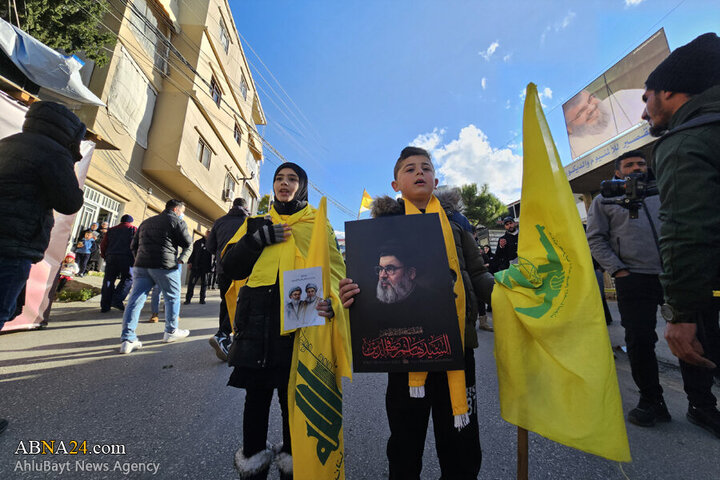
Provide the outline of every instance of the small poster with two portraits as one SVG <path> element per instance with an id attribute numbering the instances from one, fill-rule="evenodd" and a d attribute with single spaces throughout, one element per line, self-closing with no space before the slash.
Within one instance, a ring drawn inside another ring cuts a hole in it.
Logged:
<path id="1" fill-rule="evenodd" d="M 353 371 L 358 372 L 398 372 L 452 370 L 463 368 L 463 348 L 456 311 L 454 292 L 455 273 L 450 269 L 438 213 L 390 216 L 345 223 L 347 276 L 361 289 L 349 310 L 353 356 Z"/>

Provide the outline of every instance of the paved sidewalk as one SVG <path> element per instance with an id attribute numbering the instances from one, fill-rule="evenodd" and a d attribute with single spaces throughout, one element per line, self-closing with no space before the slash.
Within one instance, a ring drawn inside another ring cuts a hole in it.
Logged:
<path id="1" fill-rule="evenodd" d="M 11 425 L 0 437 L 0 480 L 48 478 L 97 479 L 150 478 L 173 479 L 238 478 L 233 466 L 233 455 L 241 443 L 244 391 L 226 386 L 231 369 L 217 359 L 207 340 L 217 330 L 218 290 L 210 290 L 206 305 L 182 305 L 180 326 L 192 330 L 188 338 L 172 344 L 162 343 L 163 323 L 139 323 L 138 332 L 144 348 L 127 356 L 118 354 L 122 315 L 117 309 L 101 315 L 98 296 L 84 303 L 55 304 L 47 329 L 0 335 L 0 417 L 9 419 Z M 650 429 L 626 424 L 634 462 L 622 465 L 557 444 L 531 432 L 530 437 L 530 477 L 534 480 L 649 480 L 691 478 L 695 480 L 717 480 L 720 440 L 685 420 L 687 405 L 679 372 L 662 338 L 658 343 L 658 353 L 665 368 L 661 368 L 661 379 L 673 421 Z M 385 412 L 384 397 L 386 374 L 355 374 L 352 382 L 343 381 L 346 479 L 372 480 L 387 478 L 385 446 L 389 434 Z M 480 331 L 476 356 L 478 405 L 483 462 L 479 479 L 515 479 L 516 429 L 500 417 L 492 333 Z M 82 456 L 14 455 L 20 442 L 54 439 L 100 445 L 124 445 L 126 455 L 86 455 Z M 634 407 L 638 398 L 625 353 L 616 352 L 616 364 L 624 412 Z M 158 473 L 80 472 L 74 463 L 116 466 L 159 465 Z M 436 480 L 440 475 L 431 424 L 426 439 L 422 480 Z M 59 464 L 70 460 L 74 470 L 60 475 L 25 469 L 23 461 Z M 275 399 L 271 411 L 269 442 L 281 442 L 279 407 Z M 608 328 L 614 345 L 621 344 L 623 335 L 614 303 L 610 303 L 616 322 Z M 148 303 L 140 320 L 150 316 Z M 279 478 L 275 466 L 269 480 Z"/>

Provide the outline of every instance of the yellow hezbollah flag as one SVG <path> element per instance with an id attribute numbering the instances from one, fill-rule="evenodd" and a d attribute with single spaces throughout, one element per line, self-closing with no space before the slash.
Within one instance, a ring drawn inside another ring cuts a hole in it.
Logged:
<path id="1" fill-rule="evenodd" d="M 360 207 L 358 215 L 364 211 L 369 211 L 371 208 L 373 201 L 372 197 L 368 194 L 368 192 L 364 189 Z"/>
<path id="2" fill-rule="evenodd" d="M 536 84 L 527 86 L 523 123 L 523 179 L 521 200 L 522 228 L 519 239 L 517 264 L 495 274 L 497 282 L 492 297 L 495 332 L 495 352 L 498 374 L 501 414 L 506 421 L 565 445 L 617 461 L 631 461 L 615 367 L 589 248 L 567 178 L 554 145 L 538 96 Z"/>
<path id="3" fill-rule="evenodd" d="M 303 479 L 344 479 L 344 449 L 342 425 L 342 375 L 351 378 L 351 352 L 349 332 L 348 313 L 341 305 L 338 292 L 338 281 L 345 276 L 344 262 L 336 248 L 330 248 L 328 230 L 326 198 L 323 197 L 318 208 L 305 264 L 305 268 L 321 266 L 323 275 L 323 291 L 331 300 L 335 316 L 324 325 L 298 329 L 295 333 L 295 342 L 288 391 L 289 420 L 292 443 L 294 478 Z"/>

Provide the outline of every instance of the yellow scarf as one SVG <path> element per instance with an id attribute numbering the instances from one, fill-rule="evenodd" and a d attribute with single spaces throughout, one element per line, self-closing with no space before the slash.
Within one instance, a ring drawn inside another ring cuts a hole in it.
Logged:
<path id="1" fill-rule="evenodd" d="M 438 213 L 440 220 L 445 246 L 450 268 L 455 272 L 457 280 L 454 285 L 455 303 L 461 338 L 464 347 L 466 299 L 463 281 L 451 226 L 446 214 L 438 199 L 433 195 L 426 208 L 425 213 Z M 468 414 L 469 410 L 466 394 L 465 374 L 464 370 L 447 371 L 448 382 L 453 413 L 455 417 L 455 426 L 461 428 L 469 422 Z M 427 376 L 427 372 L 409 372 L 409 385 L 412 397 L 424 397 L 424 386 Z M 404 200 L 406 215 L 418 214 L 423 213 L 409 201 Z"/>

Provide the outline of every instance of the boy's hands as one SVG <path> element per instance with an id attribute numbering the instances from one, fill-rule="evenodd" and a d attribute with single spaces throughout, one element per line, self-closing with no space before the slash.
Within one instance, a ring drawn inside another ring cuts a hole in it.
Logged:
<path id="1" fill-rule="evenodd" d="M 360 290 L 357 284 L 353 283 L 352 279 L 344 278 L 339 283 L 339 292 L 341 301 L 344 308 L 350 307 L 354 302 L 354 296 L 358 294 Z"/>
<path id="2" fill-rule="evenodd" d="M 316 308 L 318 315 L 326 318 L 331 319 L 334 317 L 334 312 L 331 304 L 331 300 L 329 297 L 328 299 L 322 300 L 317 302 Z"/>

